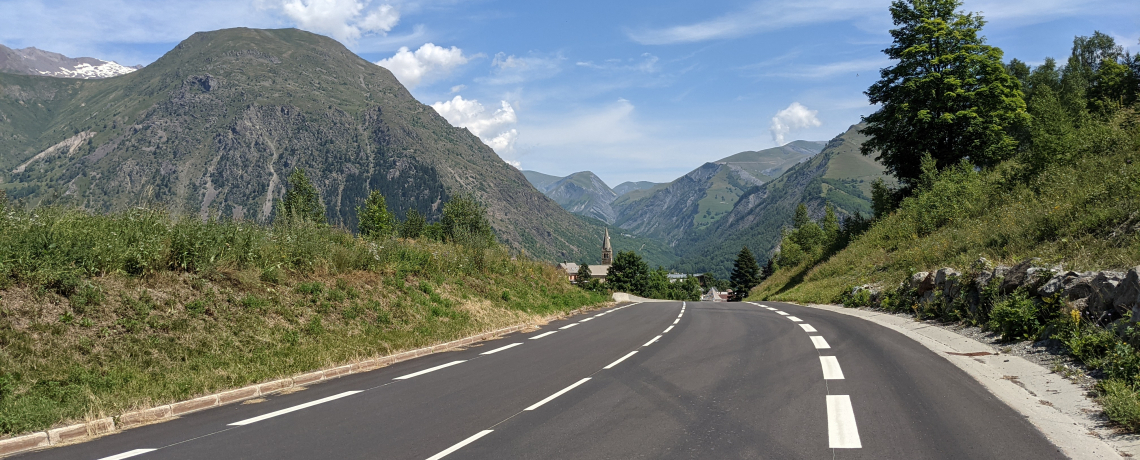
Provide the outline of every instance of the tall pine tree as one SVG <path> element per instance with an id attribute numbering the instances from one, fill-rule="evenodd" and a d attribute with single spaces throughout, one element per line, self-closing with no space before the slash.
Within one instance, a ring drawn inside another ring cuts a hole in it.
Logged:
<path id="1" fill-rule="evenodd" d="M 759 283 L 760 279 L 760 268 L 753 255 L 747 247 L 743 247 L 741 251 L 738 253 L 730 279 L 733 291 L 730 297 L 730 301 L 741 301 L 747 296 L 749 291 Z"/>

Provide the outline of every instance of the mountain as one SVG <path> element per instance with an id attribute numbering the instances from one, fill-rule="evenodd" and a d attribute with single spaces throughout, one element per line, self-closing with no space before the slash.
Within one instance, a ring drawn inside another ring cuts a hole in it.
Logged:
<path id="1" fill-rule="evenodd" d="M 356 209 L 372 190 L 382 191 L 397 216 L 413 208 L 435 220 L 448 197 L 469 193 L 488 207 L 489 218 L 500 241 L 535 258 L 562 261 L 597 257 L 604 223 L 570 214 L 532 187 L 520 171 L 507 164 L 468 130 L 451 126 L 434 109 L 415 100 L 390 72 L 355 55 L 333 39 L 293 29 L 261 30 L 240 28 L 193 34 L 151 65 L 132 73 L 102 80 L 65 79 L 0 73 L 0 189 L 29 206 L 54 203 L 73 204 L 98 212 L 121 210 L 138 205 L 162 205 L 177 213 L 270 222 L 285 191 L 285 178 L 297 167 L 303 168 L 320 192 L 330 223 L 356 228 Z M 628 240 L 631 249 L 646 243 Z"/>
<path id="2" fill-rule="evenodd" d="M 541 192 L 556 202 L 564 209 L 578 215 L 594 218 L 607 223 L 613 223 L 617 215 L 609 204 L 618 196 L 603 181 L 590 171 L 578 172 L 565 177 L 553 176 L 533 171 L 523 171 L 524 175 L 531 184 Z"/>
<path id="3" fill-rule="evenodd" d="M 142 68 L 142 66 L 127 67 L 112 61 L 106 61 L 90 57 L 70 58 L 61 54 L 42 50 L 32 47 L 20 49 L 12 49 L 0 44 L 0 72 L 8 73 L 68 78 L 89 79 L 96 79 L 113 77 L 130 73 Z"/>
<path id="4" fill-rule="evenodd" d="M 717 161 L 716 163 L 732 164 L 743 169 L 755 177 L 764 181 L 769 181 L 779 176 L 789 168 L 806 160 L 821 151 L 827 142 L 798 140 L 782 146 L 758 151 L 749 151 L 741 152 Z"/>
<path id="5" fill-rule="evenodd" d="M 796 141 L 783 146 L 757 151 L 742 152 L 702 166 L 669 184 L 659 184 L 624 193 L 611 204 L 619 216 L 614 223 L 636 235 L 660 239 L 672 247 L 690 234 L 708 228 L 731 211 L 739 198 L 749 190 L 779 176 L 787 169 L 808 160 L 824 148 L 825 142 Z"/>
<path id="6" fill-rule="evenodd" d="M 871 213 L 870 202 L 870 185 L 879 178 L 893 184 L 893 178 L 884 174 L 884 168 L 872 158 L 861 155 L 858 150 L 867 137 L 858 132 L 863 126 L 855 125 L 844 133 L 829 141 L 820 153 L 813 156 L 807 161 L 791 167 L 781 176 L 743 194 L 728 213 L 702 232 L 691 233 L 679 246 L 681 261 L 675 268 L 688 271 L 710 271 L 719 277 L 726 277 L 741 246 L 748 246 L 759 260 L 765 260 L 779 242 L 783 228 L 791 225 L 795 209 L 801 202 L 806 204 L 813 219 L 822 218 L 826 204 L 832 205 L 841 218 L 858 213 L 868 217 Z"/>
<path id="7" fill-rule="evenodd" d="M 641 181 L 635 182 L 627 181 L 613 188 L 613 190 L 619 197 L 633 191 L 650 189 L 662 184 L 645 181 Z"/>

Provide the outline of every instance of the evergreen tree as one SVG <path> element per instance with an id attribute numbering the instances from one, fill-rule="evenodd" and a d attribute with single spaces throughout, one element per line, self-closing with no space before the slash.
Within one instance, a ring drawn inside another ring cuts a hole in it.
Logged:
<path id="1" fill-rule="evenodd" d="M 304 221 L 324 224 L 326 222 L 324 210 L 317 189 L 311 184 L 302 168 L 298 167 L 293 170 L 288 179 L 289 188 L 286 192 L 282 204 L 282 209 L 287 220 Z"/>
<path id="2" fill-rule="evenodd" d="M 741 301 L 747 296 L 749 291 L 759 283 L 760 279 L 760 268 L 751 252 L 747 247 L 743 247 L 736 258 L 733 271 L 730 277 L 733 292 L 729 300 L 736 301 Z"/>
<path id="3" fill-rule="evenodd" d="M 494 234 L 490 223 L 486 216 L 486 208 L 477 202 L 472 195 L 459 195 L 449 200 L 444 206 L 440 222 L 443 239 L 446 241 L 475 246 L 488 246 L 494 243 Z"/>
<path id="4" fill-rule="evenodd" d="M 579 267 L 576 273 L 576 284 L 584 284 L 592 279 L 592 274 L 589 265 L 583 263 L 579 265 Z"/>
<path id="5" fill-rule="evenodd" d="M 894 43 L 884 51 L 896 64 L 881 70 L 881 80 L 872 85 L 866 93 L 872 104 L 880 104 L 879 110 L 863 119 L 868 125 L 861 131 L 870 137 L 860 148 L 864 155 L 877 154 L 877 159 L 910 190 L 920 175 L 920 158 L 931 154 L 940 169 L 954 165 L 964 158 L 981 167 L 990 167 L 1016 153 L 1017 142 L 1011 133 L 1019 131 L 1029 120 L 1018 80 L 1006 72 L 1000 49 L 985 44 L 985 39 L 979 33 L 985 22 L 979 14 L 956 12 L 961 5 L 961 0 L 894 0 L 890 9 L 896 29 L 890 30 Z"/>
<path id="6" fill-rule="evenodd" d="M 358 206 L 356 210 L 358 218 L 358 229 L 361 235 L 365 237 L 376 237 L 390 235 L 395 232 L 395 216 L 387 209 L 385 197 L 378 191 L 372 191 L 366 200 L 363 208 Z"/>
<path id="7" fill-rule="evenodd" d="M 412 239 L 419 238 L 423 233 L 427 224 L 424 216 L 414 209 L 408 209 L 405 218 L 404 222 L 400 224 L 399 231 L 399 236 L 403 238 L 410 238 Z"/>
<path id="8" fill-rule="evenodd" d="M 621 251 L 616 254 L 612 264 L 607 272 L 606 283 L 611 290 L 618 292 L 624 292 L 636 295 L 645 295 L 649 276 L 649 266 L 634 251 Z"/>
<path id="9" fill-rule="evenodd" d="M 761 272 L 760 277 L 760 281 L 762 282 L 770 277 L 774 274 L 776 270 L 775 261 L 775 257 L 770 257 Z"/>

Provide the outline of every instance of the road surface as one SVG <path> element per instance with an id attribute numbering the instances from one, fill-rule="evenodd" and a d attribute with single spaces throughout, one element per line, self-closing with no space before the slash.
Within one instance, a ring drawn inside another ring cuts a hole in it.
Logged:
<path id="1" fill-rule="evenodd" d="M 463 350 L 432 355 L 314 385 L 296 393 L 270 396 L 262 403 L 225 406 L 78 444 L 17 456 L 21 459 L 355 459 L 683 459 L 790 458 L 866 459 L 1065 458 L 1033 426 L 948 361 L 898 333 L 854 317 L 782 303 L 673 302 L 629 304 L 553 322 L 534 332 L 510 335 Z"/>

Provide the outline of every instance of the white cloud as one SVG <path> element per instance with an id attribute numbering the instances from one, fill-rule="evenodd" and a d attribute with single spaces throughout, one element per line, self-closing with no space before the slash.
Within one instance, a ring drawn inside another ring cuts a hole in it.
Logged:
<path id="1" fill-rule="evenodd" d="M 353 44 L 365 33 L 377 33 L 383 35 L 392 29 L 399 21 L 399 13 L 390 5 L 385 4 L 367 13 L 368 0 L 285 0 L 280 5 L 281 11 L 300 28 L 314 32 L 328 35 L 340 41 Z"/>
<path id="2" fill-rule="evenodd" d="M 797 102 L 794 102 L 786 108 L 777 112 L 776 116 L 772 118 L 770 128 L 772 139 L 779 145 L 785 145 L 785 136 L 791 132 L 791 131 L 810 127 L 818 127 L 822 125 L 821 121 L 816 117 L 818 111 L 809 109 Z"/>
<path id="3" fill-rule="evenodd" d="M 565 59 L 561 54 L 545 55 L 531 54 L 530 56 L 520 57 L 500 52 L 496 54 L 492 61 L 492 76 L 476 79 L 481 83 L 496 85 L 516 84 L 524 82 L 548 78 L 558 74 L 561 70 L 561 64 Z"/>
<path id="4" fill-rule="evenodd" d="M 511 104 L 506 101 L 501 101 L 501 107 L 493 112 L 488 112 L 486 108 L 476 100 L 467 100 L 458 95 L 449 101 L 437 102 L 431 106 L 452 125 L 466 128 L 500 154 L 508 154 L 514 151 L 515 142 L 518 136 L 518 131 L 512 127 L 519 121 Z"/>
<path id="5" fill-rule="evenodd" d="M 455 68 L 468 62 L 470 57 L 464 56 L 462 50 L 456 47 L 444 48 L 427 42 L 414 52 L 410 51 L 407 47 L 401 47 L 394 56 L 375 63 L 392 71 L 400 82 L 410 89 L 418 86 L 421 82 L 447 75 Z"/>
<path id="6" fill-rule="evenodd" d="M 461 85 L 452 86 L 449 92 L 452 94 L 457 93 L 461 91 L 466 88 L 466 85 L 459 84 Z"/>
<path id="7" fill-rule="evenodd" d="M 772 77 L 800 78 L 821 79 L 843 74 L 855 74 L 864 73 L 877 76 L 879 69 L 892 65 L 892 61 L 884 57 L 874 57 L 872 58 L 851 60 L 815 65 L 785 65 L 773 66 L 780 70 L 762 73 L 761 76 Z"/>
<path id="8" fill-rule="evenodd" d="M 507 163 L 513 167 L 521 170 L 521 162 L 516 160 L 506 160 Z"/>

